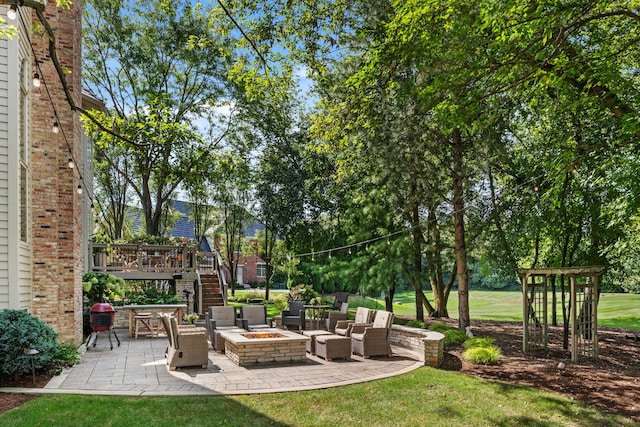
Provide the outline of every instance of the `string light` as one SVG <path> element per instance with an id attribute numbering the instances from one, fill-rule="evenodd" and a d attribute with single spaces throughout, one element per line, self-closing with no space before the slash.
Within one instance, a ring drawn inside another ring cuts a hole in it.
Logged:
<path id="1" fill-rule="evenodd" d="M 11 4 L 10 8 L 7 12 L 7 18 L 11 20 L 15 20 L 17 17 L 17 7 L 16 3 L 12 3 L 14 4 Z"/>
<path id="2" fill-rule="evenodd" d="M 52 132 L 56 134 L 62 133 L 65 142 L 69 153 L 69 158 L 68 165 L 70 169 L 75 169 L 75 161 L 72 149 L 63 130 L 60 126 L 58 118 L 59 117 L 50 92 L 47 82 L 41 79 L 42 71 L 40 67 L 41 61 L 37 60 L 37 55 L 31 42 L 29 32 L 25 32 L 32 53 L 35 60 L 35 64 L 36 70 L 33 75 L 33 79 L 32 83 L 36 88 L 44 85 L 45 90 L 51 104 L 53 111 L 53 115 L 54 121 L 52 127 Z M 77 169 L 80 180 L 80 184 L 78 185 L 76 190 L 79 195 L 83 195 L 83 179 L 81 171 Z M 20 6 L 24 5 L 24 0 L 16 0 L 10 9 L 15 11 L 15 17 L 18 17 L 17 9 L 18 3 Z M 92 213 L 95 210 L 93 197 L 89 198 Z M 27 27 L 22 15 L 19 16 L 23 26 Z M 99 200 L 96 200 L 99 204 Z"/>

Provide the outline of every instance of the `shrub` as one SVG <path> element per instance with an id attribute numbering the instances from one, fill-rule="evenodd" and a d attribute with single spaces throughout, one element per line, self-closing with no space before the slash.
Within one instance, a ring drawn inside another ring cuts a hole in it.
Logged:
<path id="1" fill-rule="evenodd" d="M 468 339 L 463 343 L 463 347 L 466 349 L 481 347 L 489 347 L 493 345 L 494 343 L 494 339 L 492 338 L 473 337 Z"/>
<path id="2" fill-rule="evenodd" d="M 424 329 L 425 327 L 425 323 L 424 321 L 416 320 L 412 320 L 408 322 L 407 321 L 406 326 L 411 327 L 419 328 Z"/>
<path id="3" fill-rule="evenodd" d="M 60 350 L 57 341 L 58 335 L 53 329 L 40 320 L 25 311 L 7 309 L 0 312 L 0 352 L 0 377 L 12 377 L 22 374 L 27 374 L 31 372 L 31 361 L 29 357 L 24 355 L 25 350 L 32 349 L 38 350 L 39 354 L 33 357 L 36 369 L 49 368 L 55 364 Z"/>
<path id="4" fill-rule="evenodd" d="M 89 304 L 92 305 L 99 302 L 106 301 L 112 303 L 117 299 L 123 298 L 125 294 L 126 284 L 124 280 L 109 274 L 99 273 L 87 273 L 83 275 L 83 290 L 88 299 Z"/>
<path id="5" fill-rule="evenodd" d="M 279 293 L 275 295 L 270 295 L 270 299 L 269 302 L 273 304 L 277 309 L 279 311 L 287 310 L 288 304 L 287 296 L 283 293 Z"/>
<path id="6" fill-rule="evenodd" d="M 245 300 L 258 299 L 264 299 L 265 297 L 265 292 L 261 291 L 253 290 L 249 290 L 244 292 L 244 298 Z"/>
<path id="7" fill-rule="evenodd" d="M 312 285 L 299 284 L 291 289 L 287 297 L 289 301 L 304 301 L 308 303 L 313 299 L 321 296 L 318 292 L 314 290 Z"/>
<path id="8" fill-rule="evenodd" d="M 502 354 L 500 348 L 494 345 L 491 345 L 486 347 L 472 347 L 466 350 L 462 353 L 462 357 L 466 360 L 470 361 L 474 363 L 488 365 L 493 365 L 498 363 L 501 358 Z"/>
<path id="9" fill-rule="evenodd" d="M 444 343 L 445 346 L 459 345 L 466 341 L 468 337 L 464 331 L 454 328 L 445 324 L 439 323 L 434 323 L 427 328 L 432 331 L 441 332 L 445 336 Z"/>
<path id="10" fill-rule="evenodd" d="M 149 287 L 141 292 L 134 294 L 129 294 L 124 302 L 128 304 L 144 305 L 149 304 L 176 304 L 180 302 L 177 295 L 170 292 L 158 289 L 154 287 Z"/>
<path id="11" fill-rule="evenodd" d="M 69 367 L 74 365 L 80 361 L 80 353 L 77 346 L 73 343 L 69 342 L 60 343 L 58 347 L 58 351 L 54 359 L 54 361 L 58 366 L 63 367 Z"/>

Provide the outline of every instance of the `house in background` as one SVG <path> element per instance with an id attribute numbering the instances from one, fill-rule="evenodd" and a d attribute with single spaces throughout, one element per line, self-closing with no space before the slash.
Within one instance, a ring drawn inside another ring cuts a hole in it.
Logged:
<path id="1" fill-rule="evenodd" d="M 237 282 L 243 284 L 256 283 L 260 283 L 266 280 L 266 264 L 258 255 L 240 254 L 239 260 L 237 266 Z M 195 225 L 191 218 L 191 203 L 176 200 L 171 205 L 172 210 L 179 212 L 180 216 L 176 223 L 171 229 L 167 230 L 166 234 L 179 238 L 185 237 L 191 239 L 195 239 Z M 249 244 L 256 243 L 258 234 L 264 230 L 264 225 L 254 222 L 244 228 L 244 235 Z M 213 247 L 220 246 L 209 237 L 200 241 L 200 250 L 204 252 L 211 252 Z M 225 269 L 227 282 L 230 283 L 231 275 L 227 268 Z"/>
<path id="2" fill-rule="evenodd" d="M 237 266 L 237 282 L 242 284 L 263 283 L 266 279 L 266 264 L 262 258 L 254 254 L 244 254 L 240 253 Z M 254 245 L 258 243 L 258 234 L 264 230 L 264 225 L 255 222 L 248 225 L 244 230 L 245 239 L 248 240 L 249 246 Z M 230 275 L 226 278 L 230 281 Z"/>
<path id="3" fill-rule="evenodd" d="M 35 34 L 32 29 L 37 20 L 32 8 L 19 6 L 17 20 L 7 22 L 18 28 L 19 36 L 10 40 L 0 37 L 0 309 L 15 309 L 28 311 L 45 322 L 58 332 L 62 341 L 82 342 L 82 278 L 86 256 L 86 220 L 90 218 L 91 190 L 90 157 L 77 112 L 72 110 L 63 90 L 60 79 L 52 63 L 49 48 L 49 39 L 45 31 Z M 45 13 L 47 21 L 55 33 L 54 46 L 59 63 L 68 71 L 65 77 L 73 103 L 79 107 L 83 101 L 81 78 L 81 2 L 74 2 L 69 10 L 56 7 L 55 2 L 48 2 Z M 43 85 L 36 87 L 33 83 L 37 72 Z M 0 13 L 6 16 L 9 6 L 0 5 Z"/>

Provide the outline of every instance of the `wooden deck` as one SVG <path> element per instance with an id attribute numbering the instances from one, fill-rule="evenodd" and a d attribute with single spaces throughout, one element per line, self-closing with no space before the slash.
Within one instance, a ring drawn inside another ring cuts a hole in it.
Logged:
<path id="1" fill-rule="evenodd" d="M 92 244 L 90 248 L 90 265 L 87 271 L 107 273 L 128 280 L 169 280 L 179 278 L 189 279 L 197 277 L 197 273 L 210 273 L 218 270 L 216 253 L 196 252 L 195 248 L 176 246 L 150 245 L 140 244 L 122 244 L 118 245 L 100 244 Z"/>

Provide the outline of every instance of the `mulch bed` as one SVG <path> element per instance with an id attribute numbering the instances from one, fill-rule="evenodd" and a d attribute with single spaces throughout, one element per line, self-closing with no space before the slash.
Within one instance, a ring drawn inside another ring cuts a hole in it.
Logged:
<path id="1" fill-rule="evenodd" d="M 613 413 L 640 420 L 640 341 L 636 340 L 633 332 L 607 328 L 599 328 L 599 357 L 598 361 L 582 360 L 575 363 L 571 361 L 570 351 L 562 349 L 562 327 L 549 327 L 548 346 L 547 351 L 540 349 L 526 353 L 522 352 L 522 323 L 516 323 L 481 321 L 472 321 L 472 330 L 475 336 L 493 338 L 496 345 L 502 349 L 503 358 L 498 365 L 490 366 L 478 365 L 465 361 L 461 356 L 463 349 L 459 347 L 446 349 L 445 359 L 442 368 L 501 382 L 529 386 L 564 395 Z M 457 326 L 457 322 L 446 321 L 453 326 Z M 559 368 L 560 361 L 565 365 L 564 369 Z"/>
<path id="2" fill-rule="evenodd" d="M 33 381 L 33 376 L 29 374 L 10 379 L 0 379 L 0 387 L 34 388 L 43 388 L 48 383 L 51 378 L 51 375 L 42 373 L 36 373 L 35 380 L 35 387 Z M 11 409 L 17 407 L 30 400 L 37 398 L 39 395 L 19 393 L 0 393 L 0 414 Z"/>
<path id="3" fill-rule="evenodd" d="M 640 341 L 628 338 L 634 335 L 629 331 L 599 328 L 599 361 L 586 360 L 575 363 L 571 362 L 570 351 L 562 349 L 562 327 L 549 327 L 549 345 L 546 351 L 538 350 L 527 353 L 522 353 L 522 327 L 521 323 L 482 321 L 472 321 L 472 330 L 475 336 L 494 338 L 496 345 L 501 348 L 503 355 L 501 362 L 494 366 L 476 365 L 463 360 L 461 347 L 447 348 L 442 369 L 459 371 L 466 374 L 507 383 L 534 387 L 567 396 L 613 413 L 636 419 L 640 422 Z M 18 406 L 27 401 L 39 397 L 36 395 L 9 393 L 0 393 L 0 413 Z M 32 375 L 9 380 L 0 380 L 0 387 L 32 387 Z M 36 377 L 36 387 L 44 387 L 51 377 L 39 373 Z M 436 320 L 457 327 L 457 321 L 448 319 Z M 557 368 L 560 362 L 567 366 L 563 369 Z"/>

